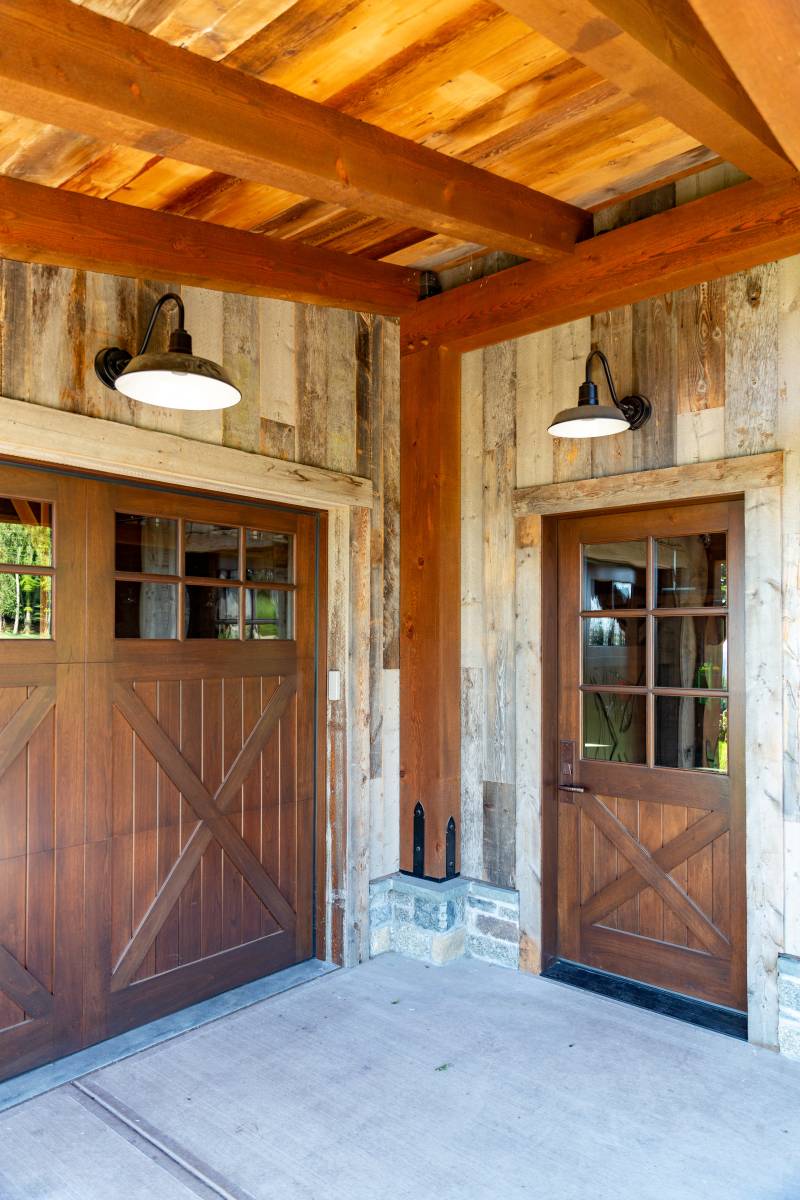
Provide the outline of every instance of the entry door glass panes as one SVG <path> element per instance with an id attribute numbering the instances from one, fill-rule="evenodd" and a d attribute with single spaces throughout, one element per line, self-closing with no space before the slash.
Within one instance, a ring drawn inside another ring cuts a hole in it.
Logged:
<path id="1" fill-rule="evenodd" d="M 646 622 L 644 618 L 612 616 L 591 616 L 582 618 L 584 646 L 584 682 L 589 685 L 619 685 L 630 684 L 642 686 L 646 683 Z"/>
<path id="2" fill-rule="evenodd" d="M 646 568 L 647 542 L 641 541 L 588 545 L 584 547 L 584 609 L 599 611 L 604 610 L 611 611 L 644 608 L 646 603 Z"/>
<path id="3" fill-rule="evenodd" d="M 641 764 L 676 769 L 727 772 L 728 762 L 728 588 L 727 537 L 723 531 L 700 534 L 583 546 L 581 635 L 582 747 L 583 759 Z"/>
<path id="4" fill-rule="evenodd" d="M 53 635 L 54 573 L 52 508 L 49 503 L 9 497 L 0 497 L 0 639 L 50 639 Z"/>
<path id="5" fill-rule="evenodd" d="M 585 691 L 583 695 L 583 755 L 585 759 L 613 762 L 633 763 L 643 765 L 647 763 L 646 726 L 646 695 L 605 691 Z"/>
<path id="6" fill-rule="evenodd" d="M 725 606 L 727 602 L 727 557 L 725 532 L 703 534 L 660 539 L 656 541 L 656 605 L 661 608 L 688 608 L 716 606 Z"/>

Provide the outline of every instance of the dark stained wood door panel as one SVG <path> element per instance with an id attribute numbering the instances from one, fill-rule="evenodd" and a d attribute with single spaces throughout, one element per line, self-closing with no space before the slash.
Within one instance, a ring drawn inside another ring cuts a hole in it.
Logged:
<path id="1" fill-rule="evenodd" d="M 741 1011 L 746 1010 L 743 731 L 743 670 L 742 505 L 732 500 L 558 521 L 558 759 L 553 802 L 557 808 L 557 953 L 558 957 Z"/>
<path id="2" fill-rule="evenodd" d="M 47 596 L 51 637 L 36 637 L 3 623 L 0 656 L 0 1078 L 312 956 L 315 706 L 315 517 L 6 468 L 0 473 L 0 547 L 4 525 L 3 495 L 50 505 L 55 553 Z M 141 579 L 115 556 L 116 513 L 134 513 L 152 529 L 171 521 L 177 540 L 166 583 L 159 543 Z M 191 585 L 183 581 L 191 530 L 237 541 L 227 579 Z M 245 568 L 246 540 L 276 535 L 289 561 L 277 573 Z M 120 636 L 136 626 L 119 611 L 138 596 L 140 631 L 171 621 L 171 637 Z M 213 636 L 189 637 L 191 624 L 210 607 Z"/>

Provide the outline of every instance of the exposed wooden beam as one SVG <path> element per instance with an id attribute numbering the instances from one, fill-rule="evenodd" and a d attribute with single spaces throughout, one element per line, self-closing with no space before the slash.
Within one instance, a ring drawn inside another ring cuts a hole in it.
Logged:
<path id="1" fill-rule="evenodd" d="M 794 170 L 768 126 L 717 49 L 686 0 L 653 3 L 646 0 L 499 0 L 500 5 L 629 94 L 762 183 L 790 177 Z M 766 17 L 760 4 L 752 4 L 752 21 L 759 22 Z M 727 0 L 708 0 L 708 5 L 728 14 Z"/>
<path id="2" fill-rule="evenodd" d="M 456 824 L 456 871 L 460 854 L 460 422 L 460 355 L 436 349 L 403 360 L 401 371 L 401 414 L 400 641 L 400 866 L 405 872 L 414 870 L 413 809 L 421 802 L 425 815 L 424 875 L 437 879 L 446 877 L 446 829 L 451 816 Z"/>
<path id="3" fill-rule="evenodd" d="M 692 7 L 753 103 L 766 121 L 795 167 L 800 168 L 800 9 L 796 0 L 715 0 L 691 0 Z"/>
<path id="4" fill-rule="evenodd" d="M 673 290 L 689 286 L 800 252 L 800 180 L 764 187 L 752 181 L 596 237 L 578 246 L 573 258 L 563 265 L 523 264 L 422 302 L 401 323 L 401 348 L 406 355 L 440 345 L 465 352 Z"/>
<path id="5" fill-rule="evenodd" d="M 272 238 L 8 178 L 0 177 L 0 257 L 137 277 L 158 278 L 195 286 L 393 315 L 409 311 L 417 301 L 420 277 L 415 271 L 281 239 Z"/>
<path id="6" fill-rule="evenodd" d="M 542 261 L 551 261 L 571 252 L 576 240 L 588 232 L 588 216 L 581 210 L 262 81 L 256 77 L 202 57 L 65 0 L 0 0 L 0 89 L 3 109 L 112 143 L 128 145 L 237 177 L 273 186 Z"/>

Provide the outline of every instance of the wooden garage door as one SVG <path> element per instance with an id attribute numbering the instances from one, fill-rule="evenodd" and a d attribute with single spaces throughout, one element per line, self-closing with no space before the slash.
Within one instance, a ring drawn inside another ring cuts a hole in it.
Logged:
<path id="1" fill-rule="evenodd" d="M 559 628 L 558 957 L 742 1012 L 746 1008 L 743 732 L 743 568 L 742 505 L 737 501 L 653 509 L 559 522 L 558 597 Z"/>
<path id="2" fill-rule="evenodd" d="M 5 1076 L 311 956 L 314 821 L 316 564 L 314 516 L 31 472 L 2 471 L 0 535 L 28 561 L 3 565 L 2 636 L 0 640 L 0 907 L 0 1070 Z"/>

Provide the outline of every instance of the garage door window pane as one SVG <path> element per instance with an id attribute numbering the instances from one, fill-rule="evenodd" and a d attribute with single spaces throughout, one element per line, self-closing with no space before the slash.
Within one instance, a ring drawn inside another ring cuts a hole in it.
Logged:
<path id="1" fill-rule="evenodd" d="M 187 521 L 185 525 L 185 574 L 190 577 L 239 579 L 239 528 Z"/>
<path id="2" fill-rule="evenodd" d="M 280 590 L 261 589 L 246 589 L 246 637 L 253 640 L 278 639 L 288 639 L 292 637 L 291 620 L 292 593 Z"/>
<path id="3" fill-rule="evenodd" d="M 246 530 L 246 577 L 248 581 L 263 583 L 277 582 L 292 583 L 292 560 L 293 540 L 292 535 L 259 530 Z"/>
<path id="4" fill-rule="evenodd" d="M 129 581 L 117 581 L 115 587 L 115 637 L 125 639 L 175 639 L 177 635 L 177 612 L 178 590 L 176 585 Z"/>
<path id="5" fill-rule="evenodd" d="M 51 506 L 45 503 L 13 498 L 0 498 L 0 562 L 6 565 L 52 566 L 52 525 Z"/>
<path id="6" fill-rule="evenodd" d="M 117 512 L 115 532 L 115 563 L 117 571 L 149 574 L 178 575 L 177 521 L 157 516 L 144 516 Z"/>
<path id="7" fill-rule="evenodd" d="M 193 639 L 235 640 L 239 638 L 239 602 L 240 590 L 235 588 L 195 585 L 188 585 L 186 589 L 186 638 Z"/>
<path id="8" fill-rule="evenodd" d="M 28 638 L 47 639 L 52 637 L 52 591 L 53 579 L 49 576 L 37 576 L 19 573 L 0 574 L 0 636 L 4 639 L 23 639 Z"/>

